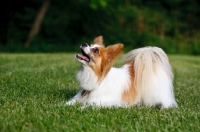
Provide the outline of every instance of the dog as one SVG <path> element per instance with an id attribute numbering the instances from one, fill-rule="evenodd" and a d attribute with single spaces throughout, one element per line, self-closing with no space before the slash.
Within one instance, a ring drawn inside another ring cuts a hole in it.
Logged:
<path id="1" fill-rule="evenodd" d="M 103 36 L 99 36 L 95 38 L 90 46 L 86 43 L 83 43 L 80 47 L 82 54 L 75 55 L 75 57 L 81 64 L 81 66 L 77 73 L 77 79 L 80 85 L 80 88 L 77 94 L 71 99 L 67 103 L 67 105 L 72 105 L 78 102 L 85 106 L 93 106 L 112 107 L 110 106 L 118 107 L 138 105 L 147 106 L 166 108 L 175 107 L 177 106 L 174 95 L 173 88 L 173 74 L 172 69 L 167 56 L 165 52 L 161 48 L 155 47 L 145 47 L 136 49 L 131 51 L 125 55 L 124 59 L 124 65 L 119 68 L 112 67 L 115 61 L 122 51 L 123 44 L 119 43 L 105 47 L 103 43 Z"/>

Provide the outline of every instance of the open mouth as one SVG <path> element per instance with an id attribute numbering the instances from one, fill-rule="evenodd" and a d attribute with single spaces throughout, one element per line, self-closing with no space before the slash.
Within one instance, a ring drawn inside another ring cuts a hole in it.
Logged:
<path id="1" fill-rule="evenodd" d="M 83 49 L 81 49 L 82 54 L 77 54 L 76 57 L 78 60 L 82 60 L 88 62 L 90 61 L 90 56 L 89 55 L 85 53 Z"/>

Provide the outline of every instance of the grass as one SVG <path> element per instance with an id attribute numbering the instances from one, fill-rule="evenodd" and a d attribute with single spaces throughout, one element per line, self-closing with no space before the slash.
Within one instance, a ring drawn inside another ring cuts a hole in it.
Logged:
<path id="1" fill-rule="evenodd" d="M 75 78 L 75 74 L 80 65 L 74 58 L 74 54 L 11 54 L 1 53 L 0 56 L 0 132 L 8 131 L 15 132 L 15 131 L 26 132 L 31 131 L 35 132 L 44 131 L 110 131 L 118 131 L 134 131 L 139 132 L 146 131 L 150 132 L 161 131 L 176 131 L 196 132 L 200 131 L 200 56 L 174 55 L 169 55 L 170 61 L 173 67 L 175 76 L 175 94 L 177 102 L 179 106 L 178 108 L 160 110 L 160 109 L 145 107 L 117 108 L 93 108 L 89 107 L 83 110 L 81 109 L 79 105 L 73 106 L 63 106 L 64 102 L 75 94 L 79 87 Z M 116 64 L 119 65 L 120 61 Z"/>

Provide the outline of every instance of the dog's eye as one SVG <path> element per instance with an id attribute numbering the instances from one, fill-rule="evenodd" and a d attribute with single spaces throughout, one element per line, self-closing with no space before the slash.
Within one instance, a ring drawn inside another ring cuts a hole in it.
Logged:
<path id="1" fill-rule="evenodd" d="M 94 47 L 93 52 L 97 54 L 99 53 L 99 50 L 96 48 L 95 49 Z"/>

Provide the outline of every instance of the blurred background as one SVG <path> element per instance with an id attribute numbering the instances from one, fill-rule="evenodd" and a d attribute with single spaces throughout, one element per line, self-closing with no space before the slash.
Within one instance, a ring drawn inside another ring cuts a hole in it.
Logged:
<path id="1" fill-rule="evenodd" d="M 6 0 L 0 6 L 1 13 L 0 28 L 0 52 L 74 52 L 79 51 L 79 45 L 83 42 L 90 43 L 95 36 L 103 35 L 104 39 L 105 45 L 113 44 L 119 42 L 124 44 L 125 52 L 129 51 L 131 49 L 146 46 L 158 46 L 164 49 L 167 53 L 174 54 L 191 54 L 196 55 L 200 54 L 200 0 Z"/>

